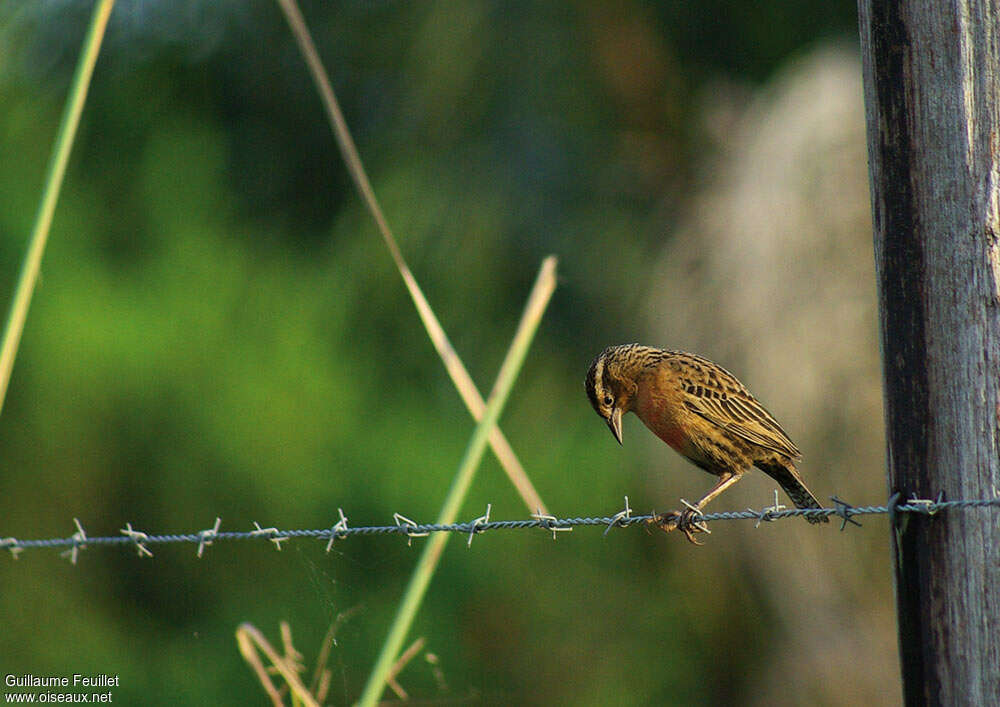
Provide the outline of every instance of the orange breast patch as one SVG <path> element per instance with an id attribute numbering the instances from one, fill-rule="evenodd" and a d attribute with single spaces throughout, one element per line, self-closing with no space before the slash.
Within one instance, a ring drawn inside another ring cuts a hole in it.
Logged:
<path id="1" fill-rule="evenodd" d="M 686 447 L 686 436 L 679 425 L 658 425 L 654 427 L 650 425 L 650 429 L 662 440 L 675 450 L 683 454 Z"/>
<path id="2" fill-rule="evenodd" d="M 677 422 L 672 408 L 669 401 L 658 396 L 639 395 L 635 411 L 637 415 L 650 430 L 662 440 L 675 450 L 683 454 L 687 445 L 687 437 L 682 428 Z"/>

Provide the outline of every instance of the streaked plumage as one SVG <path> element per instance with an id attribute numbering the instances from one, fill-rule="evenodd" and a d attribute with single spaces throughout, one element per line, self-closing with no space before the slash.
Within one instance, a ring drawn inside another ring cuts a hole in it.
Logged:
<path id="1" fill-rule="evenodd" d="M 634 412 L 652 432 L 699 467 L 720 477 L 719 482 L 696 506 L 700 509 L 739 478 L 754 465 L 776 480 L 799 508 L 817 508 L 821 505 L 803 483 L 794 463 L 800 456 L 799 450 L 773 417 L 734 375 L 707 359 L 689 353 L 663 350 L 636 344 L 608 347 L 596 357 L 587 375 L 586 390 L 594 409 L 607 423 L 618 441 L 622 442 L 621 419 L 626 412 Z M 810 522 L 826 522 L 826 517 L 808 516 Z"/>

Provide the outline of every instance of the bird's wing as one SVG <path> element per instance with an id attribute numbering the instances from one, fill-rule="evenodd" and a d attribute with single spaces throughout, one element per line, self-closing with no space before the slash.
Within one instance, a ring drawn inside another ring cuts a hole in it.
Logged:
<path id="1" fill-rule="evenodd" d="M 682 376 L 682 388 L 684 392 L 684 403 L 687 409 L 723 429 L 756 445 L 794 459 L 800 457 L 800 452 L 770 413 L 766 410 L 734 376 L 718 366 L 702 359 L 696 359 L 692 363 L 697 375 Z M 710 376 L 704 366 L 707 362 L 713 368 Z"/>

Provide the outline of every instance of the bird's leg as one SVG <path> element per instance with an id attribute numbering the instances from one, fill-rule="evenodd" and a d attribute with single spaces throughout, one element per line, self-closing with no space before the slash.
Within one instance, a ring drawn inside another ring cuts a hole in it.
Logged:
<path id="1" fill-rule="evenodd" d="M 740 480 L 743 474 L 737 474 L 727 471 L 720 474 L 719 480 L 707 494 L 693 506 L 686 504 L 688 508 L 682 511 L 677 525 L 685 534 L 691 542 L 695 542 L 692 535 L 692 531 L 707 532 L 707 528 L 696 519 L 708 503 L 728 488 Z"/>
<path id="2" fill-rule="evenodd" d="M 675 529 L 680 529 L 691 543 L 698 545 L 703 544 L 694 539 L 694 532 L 708 532 L 707 528 L 696 520 L 705 506 L 729 487 L 741 479 L 743 473 L 735 474 L 729 470 L 719 474 L 719 480 L 713 488 L 695 505 L 685 504 L 689 507 L 683 511 L 674 511 L 653 516 L 649 522 L 656 524 L 667 533 Z"/>
<path id="3" fill-rule="evenodd" d="M 719 480 L 713 488 L 696 504 L 696 508 L 700 511 L 712 500 L 728 488 L 737 482 L 742 478 L 742 472 L 737 474 L 727 471 L 719 475 Z"/>

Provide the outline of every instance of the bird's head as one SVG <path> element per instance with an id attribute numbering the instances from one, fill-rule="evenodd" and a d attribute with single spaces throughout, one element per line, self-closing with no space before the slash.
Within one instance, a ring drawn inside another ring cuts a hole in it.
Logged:
<path id="1" fill-rule="evenodd" d="M 638 349 L 647 349 L 634 344 L 609 347 L 601 352 L 594 360 L 588 372 L 585 383 L 587 395 L 593 407 L 599 416 L 604 419 L 617 441 L 622 445 L 622 415 L 631 409 L 637 387 L 633 370 Z"/>

